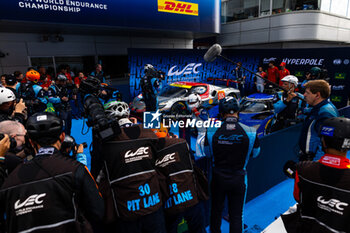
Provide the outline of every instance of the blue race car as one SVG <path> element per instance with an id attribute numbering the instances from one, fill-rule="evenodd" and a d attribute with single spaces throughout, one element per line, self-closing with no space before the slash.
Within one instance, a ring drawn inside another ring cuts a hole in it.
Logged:
<path id="1" fill-rule="evenodd" d="M 258 137 L 261 137 L 270 133 L 271 127 L 275 120 L 274 119 L 275 114 L 274 109 L 273 100 L 274 102 L 274 95 L 260 93 L 256 93 L 242 99 L 241 102 L 241 110 L 239 116 L 239 121 L 244 124 L 256 128 Z"/>

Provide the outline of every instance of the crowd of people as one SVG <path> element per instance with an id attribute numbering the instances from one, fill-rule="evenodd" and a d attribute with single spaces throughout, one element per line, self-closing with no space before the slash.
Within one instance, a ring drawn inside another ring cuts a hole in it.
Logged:
<path id="1" fill-rule="evenodd" d="M 203 203 L 210 198 L 210 232 L 219 233 L 225 200 L 227 197 L 230 228 L 231 233 L 243 232 L 244 228 L 242 216 L 247 188 L 247 174 L 246 167 L 250 157 L 257 157 L 261 149 L 255 128 L 246 126 L 239 122 L 240 102 L 229 95 L 219 101 L 220 126 L 197 131 L 200 138 L 195 150 L 209 158 L 212 172 L 209 190 L 207 177 L 196 165 L 191 148 L 187 146 L 187 141 L 170 132 L 165 126 L 160 129 L 147 129 L 130 115 L 129 105 L 119 100 L 109 100 L 108 93 L 101 84 L 105 80 L 99 63 L 92 75 L 86 78 L 82 72 L 76 79 L 63 67 L 55 78 L 47 76 L 43 67 L 29 69 L 24 77 L 18 71 L 11 75 L 5 75 L 0 91 L 0 198 L 1 232 L 150 232 L 154 233 L 177 232 L 177 228 L 182 219 L 186 220 L 189 232 L 204 233 L 206 224 Z M 329 100 L 331 86 L 324 80 L 311 80 L 304 83 L 305 91 L 303 95 L 294 92 L 299 81 L 293 75 L 287 75 L 280 80 L 284 91 L 277 94 L 276 109 L 280 114 L 280 122 L 285 121 L 297 109 L 302 109 L 305 117 L 299 140 L 299 159 L 315 166 L 322 164 L 332 164 L 329 169 L 348 169 L 350 163 L 344 156 L 350 147 L 350 138 L 339 130 L 339 120 L 345 127 L 350 127 L 349 121 L 338 117 L 339 113 Z M 309 205 L 302 197 L 306 194 L 308 202 L 316 201 L 309 195 L 310 189 L 305 183 L 312 179 L 312 174 L 307 173 L 308 166 L 297 165 L 296 186 L 295 196 L 301 207 L 301 212 L 310 219 L 317 219 L 300 232 L 349 232 L 347 224 L 334 224 L 326 217 L 320 219 L 317 204 Z M 87 124 L 92 130 L 91 171 L 87 167 L 87 159 L 83 152 L 85 146 L 77 144 L 71 135 L 70 101 L 80 100 L 84 116 L 88 119 Z M 151 87 L 151 91 L 143 90 L 147 96 L 146 109 L 151 110 L 157 109 L 157 93 L 160 87 L 159 82 L 163 74 L 155 70 L 153 66 L 145 65 L 144 87 Z M 194 94 L 188 99 L 193 115 L 198 120 L 205 120 L 206 111 L 200 106 L 198 96 Z M 317 176 L 320 185 L 326 179 L 327 189 L 331 186 L 337 190 L 345 185 L 342 172 L 335 172 L 339 187 L 334 186 L 330 177 Z M 322 198 L 326 200 L 339 198 L 328 192 Z M 337 159 L 342 161 L 338 168 L 335 163 Z M 340 208 L 349 212 L 345 204 Z M 316 229 L 324 231 L 311 231 L 310 227 Z M 327 211 L 330 216 L 335 213 Z"/>

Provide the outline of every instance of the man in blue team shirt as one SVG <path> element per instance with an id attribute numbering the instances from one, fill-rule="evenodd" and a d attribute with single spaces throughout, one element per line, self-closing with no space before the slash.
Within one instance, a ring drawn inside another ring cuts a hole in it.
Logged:
<path id="1" fill-rule="evenodd" d="M 320 159 L 323 154 L 321 141 L 319 135 L 320 126 L 322 125 L 323 121 L 329 118 L 336 117 L 340 116 L 335 106 L 331 103 L 329 99 L 330 93 L 330 85 L 326 81 L 322 80 L 313 80 L 305 83 L 305 91 L 304 96 L 306 101 L 311 108 L 309 112 L 307 113 L 302 129 L 299 141 L 300 152 L 299 157 L 300 160 L 316 160 Z"/>

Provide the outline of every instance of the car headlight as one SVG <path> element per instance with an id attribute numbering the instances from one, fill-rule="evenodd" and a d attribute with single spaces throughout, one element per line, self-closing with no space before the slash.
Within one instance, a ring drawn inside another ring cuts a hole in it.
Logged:
<path id="1" fill-rule="evenodd" d="M 166 106 L 165 102 L 164 104 L 159 104 L 158 107 L 160 109 L 164 108 Z"/>

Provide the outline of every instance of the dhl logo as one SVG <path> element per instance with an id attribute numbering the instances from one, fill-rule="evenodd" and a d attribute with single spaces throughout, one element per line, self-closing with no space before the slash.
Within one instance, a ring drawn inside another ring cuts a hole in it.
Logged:
<path id="1" fill-rule="evenodd" d="M 182 14 L 198 16 L 198 4 L 194 3 L 184 2 L 180 1 L 168 0 L 158 0 L 158 11 L 161 12 L 165 12 L 178 14 Z"/>

